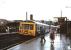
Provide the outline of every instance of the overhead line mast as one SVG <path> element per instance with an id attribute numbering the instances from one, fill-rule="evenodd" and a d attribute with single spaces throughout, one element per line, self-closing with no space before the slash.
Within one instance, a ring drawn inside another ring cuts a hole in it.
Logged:
<path id="1" fill-rule="evenodd" d="M 61 18 L 62 16 L 62 9 L 61 11 Z"/>

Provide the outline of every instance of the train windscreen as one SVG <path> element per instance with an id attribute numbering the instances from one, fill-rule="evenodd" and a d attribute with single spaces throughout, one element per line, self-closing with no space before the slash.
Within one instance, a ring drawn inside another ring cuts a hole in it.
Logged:
<path id="1" fill-rule="evenodd" d="M 23 25 L 23 29 L 28 30 L 33 30 L 33 24 L 23 24 L 22 27 Z"/>

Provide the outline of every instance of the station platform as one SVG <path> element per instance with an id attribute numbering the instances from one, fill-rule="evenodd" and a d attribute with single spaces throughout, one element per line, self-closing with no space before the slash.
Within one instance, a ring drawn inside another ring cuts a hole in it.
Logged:
<path id="1" fill-rule="evenodd" d="M 8 50 L 71 50 L 69 49 L 68 49 L 68 45 L 66 44 L 69 44 L 69 40 L 66 40 L 65 36 L 61 36 L 60 38 L 60 34 L 55 34 L 55 38 L 54 43 L 51 43 L 51 40 L 49 36 L 51 35 L 49 34 L 48 33 L 45 37 L 46 41 L 41 43 L 40 40 L 41 40 L 40 37 L 35 38 L 28 41 L 22 43 L 11 48 L 7 49 Z M 67 43 L 67 41 L 68 41 L 68 42 Z"/>

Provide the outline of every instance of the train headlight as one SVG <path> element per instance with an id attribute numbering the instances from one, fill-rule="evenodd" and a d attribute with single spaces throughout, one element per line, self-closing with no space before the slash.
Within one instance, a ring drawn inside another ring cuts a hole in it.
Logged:
<path id="1" fill-rule="evenodd" d="M 29 32 L 29 35 L 32 35 L 32 32 Z"/>
<path id="2" fill-rule="evenodd" d="M 28 34 L 28 33 L 27 29 L 25 32 L 24 30 L 24 34 Z"/>
<path id="3" fill-rule="evenodd" d="M 29 32 L 24 32 L 26 34 Z"/>

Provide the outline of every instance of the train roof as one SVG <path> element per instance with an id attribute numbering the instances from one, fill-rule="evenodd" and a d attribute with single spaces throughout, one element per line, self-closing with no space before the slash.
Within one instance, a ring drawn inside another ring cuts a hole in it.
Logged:
<path id="1" fill-rule="evenodd" d="M 50 25 L 43 23 L 34 21 L 35 24 L 43 25 L 48 26 Z"/>
<path id="2" fill-rule="evenodd" d="M 55 28 L 59 28 L 59 26 L 50 25 L 43 23 L 35 21 L 29 20 L 25 21 L 22 22 L 30 22 L 40 25 L 50 26 Z"/>
<path id="3" fill-rule="evenodd" d="M 29 22 L 34 23 L 34 21 L 30 20 L 26 20 L 28 21 L 22 21 L 25 22 Z"/>
<path id="4" fill-rule="evenodd" d="M 55 28 L 59 28 L 59 26 L 50 25 L 43 23 L 34 21 L 35 23 L 41 25 L 50 26 Z"/>

